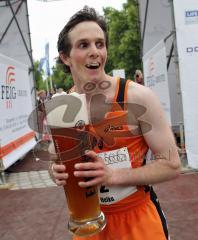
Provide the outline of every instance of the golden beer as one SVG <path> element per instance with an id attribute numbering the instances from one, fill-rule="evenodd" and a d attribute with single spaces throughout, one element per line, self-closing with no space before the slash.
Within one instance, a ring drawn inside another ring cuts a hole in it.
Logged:
<path id="1" fill-rule="evenodd" d="M 87 131 L 89 123 L 86 99 L 85 94 L 79 94 L 75 93 L 75 96 L 67 95 L 56 97 L 51 100 L 46 102 L 45 109 L 46 109 L 48 126 L 49 126 L 53 140 L 57 156 L 57 163 L 64 164 L 66 167 L 66 171 L 69 175 L 66 186 L 64 188 L 68 205 L 70 216 L 68 224 L 68 229 L 76 235 L 83 236 L 87 236 L 92 235 L 100 231 L 105 227 L 106 223 L 104 215 L 100 209 L 97 186 L 95 186 L 84 188 L 79 187 L 78 182 L 81 181 L 87 181 L 90 179 L 75 177 L 74 174 L 74 164 L 91 160 L 85 155 L 85 150 L 93 149 L 94 139 L 92 135 Z"/>
<path id="2" fill-rule="evenodd" d="M 70 213 L 69 230 L 73 233 L 80 236 L 88 236 L 100 231 L 104 228 L 106 224 L 104 216 L 100 209 L 98 193 L 98 190 L 96 186 L 89 187 L 85 188 L 79 187 L 78 182 L 89 180 L 84 178 L 75 177 L 73 173 L 75 171 L 74 164 L 89 161 L 86 155 L 85 157 L 84 151 L 87 149 L 91 149 L 92 144 L 92 140 L 85 130 L 78 130 L 74 128 L 53 128 L 51 132 L 55 147 L 58 158 L 57 163 L 65 164 L 66 168 L 66 172 L 69 174 L 69 178 L 67 179 L 67 183 L 64 187 L 64 189 L 66 196 L 69 212 Z M 71 135 L 74 135 L 72 139 Z"/>

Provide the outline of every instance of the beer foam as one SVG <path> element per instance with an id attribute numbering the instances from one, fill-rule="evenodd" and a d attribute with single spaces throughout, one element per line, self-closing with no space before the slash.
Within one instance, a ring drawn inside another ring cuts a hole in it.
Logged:
<path id="1" fill-rule="evenodd" d="M 83 123 L 87 125 L 89 123 L 87 107 L 86 98 L 85 94 L 81 94 L 75 93 L 76 94 L 72 94 L 60 96 L 54 98 L 45 104 L 46 108 L 48 125 L 56 127 L 60 127 L 65 128 L 74 127 Z"/>

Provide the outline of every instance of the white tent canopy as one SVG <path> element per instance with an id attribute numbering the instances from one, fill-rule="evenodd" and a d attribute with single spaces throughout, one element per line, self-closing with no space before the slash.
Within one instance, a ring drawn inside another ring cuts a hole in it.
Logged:
<path id="1" fill-rule="evenodd" d="M 198 138 L 198 130 L 197 123 L 198 113 L 197 108 L 198 98 L 197 93 L 198 85 L 197 76 L 198 62 L 197 45 L 198 23 L 198 0 L 151 0 L 138 0 L 139 4 L 142 44 L 142 56 L 146 55 L 149 50 L 155 47 L 157 43 L 162 39 L 165 43 L 166 47 L 167 61 L 168 81 L 170 101 L 171 123 L 172 128 L 176 131 L 181 130 L 184 126 L 185 140 L 185 144 L 189 167 L 198 168 L 198 150 L 197 146 Z M 159 92 L 160 95 L 163 90 L 162 88 Z M 180 134 L 182 141 L 183 137 L 182 134 Z"/>
<path id="2" fill-rule="evenodd" d="M 30 82 L 32 97 L 32 102 L 35 103 L 35 89 L 34 85 L 33 72 L 32 73 L 33 67 L 32 49 L 31 42 L 29 25 L 28 12 L 27 0 L 0 0 L 0 53 L 26 65 L 29 67 Z"/>
<path id="3" fill-rule="evenodd" d="M 169 92 L 171 104 L 170 108 L 171 116 L 171 125 L 174 131 L 179 132 L 179 125 L 183 123 L 182 104 L 180 90 L 180 86 L 178 74 L 178 69 L 176 52 L 175 29 L 174 22 L 172 5 L 172 1 L 164 0 L 151 0 L 153 1 L 145 0 L 139 0 L 139 6 L 141 27 L 142 45 L 142 56 L 144 55 L 151 49 L 160 41 L 164 39 L 166 47 L 167 61 L 168 78 Z"/>
<path id="4" fill-rule="evenodd" d="M 0 150 L 8 146 L 13 141 L 18 141 L 30 132 L 30 130 L 27 125 L 27 117 L 35 106 L 35 91 L 33 73 L 33 64 L 31 42 L 29 25 L 28 14 L 27 0 L 0 0 L 0 70 L 1 89 L 7 87 L 7 89 L 15 89 L 17 97 L 13 99 L 9 98 L 10 105 L 5 107 L 6 99 L 1 97 L 0 107 L 1 115 L 1 126 L 0 145 Z M 28 137 L 27 143 L 21 145 L 9 153 L 1 155 L 0 163 L 4 165 L 4 168 L 8 167 L 29 151 L 35 143 L 34 136 L 32 133 L 30 140 Z M 18 120 L 23 114 L 25 123 L 21 131 L 16 129 L 15 133 L 11 126 L 6 125 L 6 121 L 13 118 L 14 123 L 19 124 Z M 11 68 L 13 71 L 10 73 L 13 77 L 12 82 L 5 81 L 8 72 L 5 71 Z M 27 94 L 23 98 L 18 95 L 21 89 Z M 1 165 L 0 170 L 3 169 Z"/>
<path id="5" fill-rule="evenodd" d="M 21 0 L 13 0 L 7 1 L 1 0 L 0 3 L 0 52 L 5 55 L 27 65 L 31 68 L 33 64 L 32 59 L 32 53 L 30 35 L 28 16 L 27 1 Z"/>

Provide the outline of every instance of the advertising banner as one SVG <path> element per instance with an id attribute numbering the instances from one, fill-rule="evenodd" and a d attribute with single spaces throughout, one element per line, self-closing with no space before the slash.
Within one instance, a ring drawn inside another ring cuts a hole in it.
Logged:
<path id="1" fill-rule="evenodd" d="M 198 168 L 198 123 L 198 93 L 197 95 L 198 87 L 198 23 L 198 0 L 174 0 L 174 10 L 176 30 L 177 42 L 179 61 L 180 81 L 182 97 L 183 106 L 184 122 L 185 140 L 188 162 L 189 166 L 194 168 Z"/>
<path id="2" fill-rule="evenodd" d="M 28 66 L 29 68 L 33 68 L 32 52 L 31 41 L 31 32 L 29 26 L 29 20 L 28 7 L 27 5 L 29 1 L 19 0 L 16 1 L 14 0 L 9 1 L 5 0 L 0 0 L 0 53 L 15 60 Z M 29 79 L 31 91 L 32 99 L 32 105 L 36 106 L 35 105 L 35 98 L 36 92 L 34 85 L 33 72 L 31 71 L 29 75 Z M 13 15 L 15 12 L 15 16 Z"/>
<path id="3" fill-rule="evenodd" d="M 162 40 L 143 56 L 143 60 L 144 80 L 145 86 L 146 86 L 152 89 L 156 94 L 159 98 L 162 106 L 166 115 L 166 117 L 170 124 L 171 124 L 170 102 L 169 90 L 167 73 L 167 69 L 166 52 L 165 45 L 163 40 Z"/>
<path id="4" fill-rule="evenodd" d="M 15 162 L 32 148 L 35 144 L 34 132 L 28 127 L 27 119 L 32 110 L 32 104 L 30 90 L 30 81 L 28 73 L 28 67 L 12 59 L 0 54 L 0 113 L 0 161 L 3 161 L 3 165 L 5 169 L 7 168 Z"/>

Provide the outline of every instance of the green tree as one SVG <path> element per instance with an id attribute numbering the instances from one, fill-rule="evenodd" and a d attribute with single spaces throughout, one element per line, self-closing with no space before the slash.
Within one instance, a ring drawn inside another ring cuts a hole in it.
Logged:
<path id="1" fill-rule="evenodd" d="M 141 68 L 140 49 L 141 41 L 139 27 L 138 5 L 137 0 L 128 0 L 123 6 L 123 10 L 119 11 L 113 8 L 108 7 L 103 9 L 105 18 L 107 22 L 108 27 L 109 39 L 108 60 L 106 66 L 106 72 L 111 73 L 113 69 L 125 69 L 126 74 L 126 78 L 130 78 L 133 79 L 134 73 L 136 69 Z M 70 74 L 65 74 L 62 69 L 62 65 L 57 64 L 52 67 L 52 75 L 50 76 L 54 87 L 58 88 L 62 88 L 67 91 L 73 86 L 73 82 L 72 78 Z M 38 69 L 39 61 L 34 62 L 35 72 L 36 85 L 37 89 L 46 89 L 46 82 L 44 79 L 44 74 L 43 70 L 39 72 Z M 51 81 L 48 77 L 48 83 Z"/>
<path id="2" fill-rule="evenodd" d="M 62 66 L 60 64 L 56 64 L 52 69 L 52 73 L 51 77 L 53 84 L 56 88 L 62 88 L 66 91 L 68 91 L 73 85 L 73 81 L 71 75 L 72 74 L 65 74 L 62 69 Z"/>
<path id="3" fill-rule="evenodd" d="M 106 70 L 109 74 L 113 69 L 125 69 L 126 74 L 126 78 L 133 78 L 134 73 L 136 69 L 141 67 L 140 50 L 140 46 L 141 42 L 140 37 L 139 25 L 138 6 L 137 1 L 133 0 L 128 0 L 127 3 L 123 4 L 123 10 L 119 11 L 113 8 L 108 7 L 103 9 L 106 20 L 108 26 L 109 40 L 108 61 L 106 66 Z"/>
<path id="4" fill-rule="evenodd" d="M 48 88 L 50 91 L 50 81 L 52 81 L 53 87 L 58 88 L 62 88 L 67 91 L 68 90 L 73 86 L 73 81 L 70 74 L 65 74 L 62 69 L 62 66 L 58 64 L 52 67 L 52 72 L 51 76 L 46 78 L 44 72 L 44 70 L 39 70 L 39 61 L 37 60 L 38 61 L 34 61 L 34 76 L 36 84 L 36 88 L 37 90 L 41 90 L 42 89 L 47 90 L 47 82 L 48 84 Z"/>
<path id="5" fill-rule="evenodd" d="M 36 84 L 36 89 L 39 90 L 43 89 L 46 90 L 46 82 L 44 80 L 44 72 L 43 70 L 39 71 L 38 66 L 39 68 L 39 61 L 37 60 L 38 61 L 34 61 L 34 69 L 33 71 Z"/>

